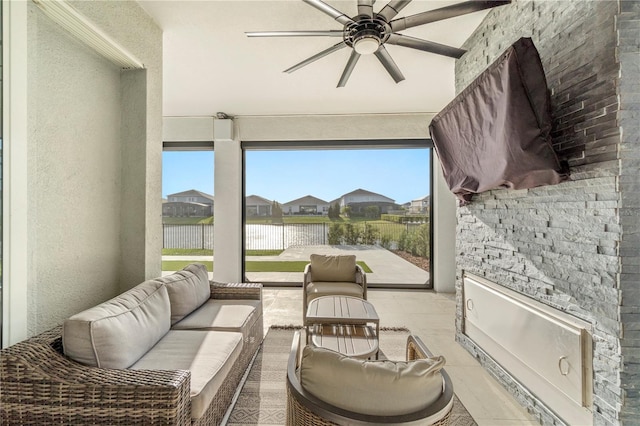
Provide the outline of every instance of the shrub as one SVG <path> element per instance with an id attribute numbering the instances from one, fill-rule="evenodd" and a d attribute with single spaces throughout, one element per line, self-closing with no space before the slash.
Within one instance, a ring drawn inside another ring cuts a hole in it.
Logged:
<path id="1" fill-rule="evenodd" d="M 378 239 L 379 231 L 376 227 L 368 223 L 364 223 L 364 228 L 362 232 L 361 237 L 362 244 L 369 245 L 374 245 Z"/>
<path id="2" fill-rule="evenodd" d="M 420 225 L 414 234 L 414 254 L 421 257 L 428 258 L 430 253 L 430 227 L 427 223 L 426 224 Z"/>
<path id="3" fill-rule="evenodd" d="M 398 241 L 398 250 L 403 251 L 408 251 L 408 245 L 409 235 L 407 230 L 403 230 L 400 235 Z"/>
<path id="4" fill-rule="evenodd" d="M 341 244 L 341 241 L 344 234 L 344 229 L 340 223 L 331 223 L 329 227 L 328 236 L 328 241 L 329 245 L 337 245 Z"/>
<path id="5" fill-rule="evenodd" d="M 427 223 L 416 228 L 412 232 L 403 231 L 400 238 L 399 246 L 399 250 L 406 251 L 416 256 L 427 258 L 429 257 L 430 249 L 430 227 Z"/>
<path id="6" fill-rule="evenodd" d="M 357 228 L 351 223 L 344 223 L 344 243 L 348 245 L 357 245 L 360 238 L 360 234 Z"/>
<path id="7" fill-rule="evenodd" d="M 383 235 L 382 237 L 381 235 L 380 243 L 382 247 L 388 250 L 391 249 L 391 244 L 390 237 L 387 235 Z"/>

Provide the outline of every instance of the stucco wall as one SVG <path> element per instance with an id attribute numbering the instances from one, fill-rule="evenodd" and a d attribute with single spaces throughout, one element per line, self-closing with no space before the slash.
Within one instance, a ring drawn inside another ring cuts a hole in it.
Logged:
<path id="1" fill-rule="evenodd" d="M 73 6 L 145 63 L 145 70 L 123 71 L 75 39 L 45 16 L 34 3 L 29 2 L 27 23 L 28 29 L 27 105 L 28 113 L 28 283 L 28 334 L 35 334 L 58 324 L 68 316 L 111 297 L 148 277 L 160 274 L 161 224 L 161 78 L 162 38 L 160 30 L 135 2 L 74 2 Z"/>
<path id="2" fill-rule="evenodd" d="M 459 92 L 519 37 L 531 37 L 539 51 L 551 94 L 553 123 L 552 133 L 554 150 L 571 164 L 572 181 L 557 185 L 517 191 L 505 190 L 491 191 L 474 197 L 472 204 L 458 208 L 456 248 L 458 302 L 457 319 L 458 339 L 544 424 L 563 423 L 537 396 L 530 393 L 463 335 L 461 275 L 468 271 L 587 321 L 593 325 L 593 424 L 636 424 L 639 415 L 637 397 L 638 376 L 637 337 L 620 341 L 620 337 L 638 329 L 638 251 L 637 236 L 638 222 L 638 122 L 636 97 L 638 92 L 638 2 L 614 1 L 519 1 L 492 11 L 464 45 L 468 52 L 456 65 L 456 88 Z"/>

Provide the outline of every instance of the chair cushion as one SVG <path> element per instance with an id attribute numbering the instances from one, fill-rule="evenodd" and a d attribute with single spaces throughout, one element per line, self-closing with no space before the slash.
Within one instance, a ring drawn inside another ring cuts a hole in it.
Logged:
<path id="1" fill-rule="evenodd" d="M 156 280 L 165 284 L 167 288 L 171 306 L 171 324 L 175 324 L 198 308 L 210 298 L 210 288 L 207 269 L 204 264 L 194 263 L 187 266 L 183 269 L 172 274 L 156 279 Z"/>
<path id="2" fill-rule="evenodd" d="M 443 381 L 440 371 L 446 362 L 442 356 L 405 362 L 399 361 L 368 361 L 352 358 L 333 351 L 308 345 L 304 348 L 300 368 L 300 381 L 303 388 L 318 398 L 334 406 L 358 413 L 373 415 L 386 415 L 390 416 L 413 413 L 427 407 L 439 398 L 443 390 Z"/>
<path id="3" fill-rule="evenodd" d="M 172 329 L 181 330 L 193 329 L 227 331 L 241 331 L 251 320 L 260 304 L 260 300 L 222 300 L 210 299 L 199 308 L 189 315 L 177 323 L 173 325 Z"/>
<path id="4" fill-rule="evenodd" d="M 64 321 L 62 334 L 64 354 L 83 364 L 98 367 L 120 369 L 129 367 L 148 351 L 169 331 L 171 319 L 168 293 L 164 285 L 154 280 L 150 280 L 142 283 L 130 290 L 106 302 L 72 316 Z"/>
<path id="5" fill-rule="evenodd" d="M 338 281 L 355 282 L 356 264 L 356 255 L 328 255 L 310 254 L 311 274 L 311 281 Z"/>
<path id="6" fill-rule="evenodd" d="M 162 340 L 130 368 L 140 370 L 189 370 L 191 374 L 190 388 L 191 404 L 191 418 L 196 419 L 202 417 L 226 377 L 236 363 L 242 348 L 242 333 L 195 330 L 170 330 Z"/>
<path id="7" fill-rule="evenodd" d="M 330 295 L 335 296 L 351 296 L 361 298 L 363 297 L 363 288 L 361 285 L 351 282 L 316 282 L 314 281 L 308 285 L 306 289 L 307 293 L 307 301 L 309 302 L 318 297 Z"/>

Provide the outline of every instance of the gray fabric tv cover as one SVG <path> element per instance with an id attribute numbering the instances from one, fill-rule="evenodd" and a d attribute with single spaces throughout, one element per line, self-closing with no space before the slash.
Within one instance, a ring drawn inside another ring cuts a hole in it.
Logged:
<path id="1" fill-rule="evenodd" d="M 473 194 L 499 188 L 521 189 L 556 184 L 569 179 L 568 167 L 560 163 L 552 147 L 550 133 L 551 127 L 550 100 L 543 68 L 535 46 L 530 38 L 522 38 L 511 46 L 432 120 L 429 127 L 435 148 L 439 157 L 447 184 L 463 205 L 471 201 Z"/>

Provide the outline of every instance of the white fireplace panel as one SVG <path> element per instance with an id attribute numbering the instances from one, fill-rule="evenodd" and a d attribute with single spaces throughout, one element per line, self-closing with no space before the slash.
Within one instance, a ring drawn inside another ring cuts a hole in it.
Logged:
<path id="1" fill-rule="evenodd" d="M 540 399 L 561 418 L 569 424 L 592 425 L 591 403 L 592 385 L 592 351 L 590 324 L 479 277 L 465 274 L 463 281 L 464 305 L 464 333 L 522 384 Z"/>

